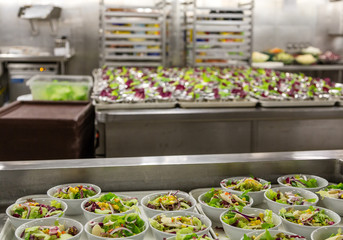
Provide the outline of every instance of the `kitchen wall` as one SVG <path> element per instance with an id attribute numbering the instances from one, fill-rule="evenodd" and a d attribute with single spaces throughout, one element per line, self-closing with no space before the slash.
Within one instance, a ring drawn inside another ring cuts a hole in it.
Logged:
<path id="1" fill-rule="evenodd" d="M 69 39 L 73 48 L 75 48 L 76 54 L 69 62 L 67 72 L 70 74 L 89 74 L 94 68 L 98 67 L 99 53 L 98 48 L 99 0 L 0 0 L 0 46 L 15 46 L 20 45 L 37 46 L 48 49 L 52 52 L 55 36 L 51 36 L 50 25 L 46 22 L 39 23 L 40 33 L 38 36 L 32 36 L 29 23 L 27 20 L 18 19 L 17 15 L 19 7 L 28 4 L 53 4 L 62 8 L 62 14 L 58 24 L 58 36 L 66 35 Z M 253 45 L 255 50 L 262 50 L 274 47 L 278 47 L 285 48 L 288 42 L 308 42 L 324 50 L 331 49 L 343 55 L 343 37 L 335 37 L 327 35 L 328 29 L 329 14 L 327 11 L 329 0 L 255 0 L 254 23 L 254 40 Z M 126 4 L 131 4 L 136 3 L 140 5 L 152 2 L 155 0 L 142 0 L 138 1 L 118 0 L 110 0 L 115 3 Z M 200 0 L 204 2 L 212 2 L 224 4 L 230 0 Z"/>

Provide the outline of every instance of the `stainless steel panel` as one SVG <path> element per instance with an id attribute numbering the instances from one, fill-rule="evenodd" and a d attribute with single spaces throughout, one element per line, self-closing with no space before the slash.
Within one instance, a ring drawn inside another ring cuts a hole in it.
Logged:
<path id="1" fill-rule="evenodd" d="M 305 150 L 328 149 L 343 149 L 343 131 L 341 131 L 343 124 L 343 119 L 334 119 L 316 120 L 312 119 L 310 120 L 290 120 L 268 121 L 258 121 L 254 126 L 256 133 L 254 140 L 254 152 L 281 151 L 298 151 Z"/>
<path id="2" fill-rule="evenodd" d="M 168 155 L 191 154 L 227 153 L 250 152 L 251 147 L 250 131 L 250 122 L 246 121 L 203 121 L 199 120 L 187 121 L 149 121 L 129 122 L 123 122 L 107 123 L 105 128 L 106 140 L 106 157 L 143 156 Z"/>

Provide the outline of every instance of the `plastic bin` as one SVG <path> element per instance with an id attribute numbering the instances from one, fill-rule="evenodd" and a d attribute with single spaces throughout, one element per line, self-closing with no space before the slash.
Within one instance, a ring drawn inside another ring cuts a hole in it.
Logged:
<path id="1" fill-rule="evenodd" d="M 30 87 L 33 100 L 63 101 L 88 101 L 89 99 L 91 89 L 93 84 L 91 76 L 86 76 L 54 75 L 36 75 L 29 79 L 30 80 L 26 84 Z"/>

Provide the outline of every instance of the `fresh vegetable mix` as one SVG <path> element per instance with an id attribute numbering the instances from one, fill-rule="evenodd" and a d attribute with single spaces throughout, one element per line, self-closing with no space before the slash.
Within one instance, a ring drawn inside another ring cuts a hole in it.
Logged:
<path id="1" fill-rule="evenodd" d="M 58 191 L 52 196 L 54 197 L 64 199 L 79 199 L 88 198 L 93 196 L 97 194 L 95 189 L 93 187 L 89 186 L 86 186 L 78 185 L 74 187 L 70 186 L 68 186 L 58 189 Z"/>
<path id="2" fill-rule="evenodd" d="M 24 237 L 25 240 L 52 240 L 59 239 L 63 240 L 72 238 L 73 237 L 79 233 L 79 231 L 75 226 L 66 228 L 65 226 L 60 224 L 56 221 L 54 226 L 36 226 L 28 228 L 25 229 L 21 235 L 22 239 Z"/>
<path id="3" fill-rule="evenodd" d="M 90 222 L 92 228 L 91 231 L 92 234 L 97 236 L 111 238 L 115 238 L 130 237 L 142 233 L 146 228 L 145 223 L 136 212 L 124 215 L 107 215 L 102 222 Z"/>
<path id="4" fill-rule="evenodd" d="M 318 187 L 318 185 L 317 180 L 313 178 L 309 178 L 304 175 L 294 175 L 296 176 L 288 177 L 284 180 L 284 184 L 288 186 L 303 188 L 313 188 Z"/>
<path id="5" fill-rule="evenodd" d="M 316 199 L 306 199 L 300 195 L 301 194 L 290 192 L 292 191 L 282 193 L 280 190 L 276 191 L 276 192 L 271 189 L 269 189 L 268 191 L 267 189 L 266 195 L 269 199 L 278 203 L 292 205 L 307 205 L 316 201 Z"/>
<path id="6" fill-rule="evenodd" d="M 177 234 L 175 238 L 175 240 L 212 240 L 212 238 L 211 238 L 206 234 L 205 234 L 201 236 L 196 235 L 195 233 L 191 234 L 185 234 L 187 235 L 178 233 Z"/>
<path id="7" fill-rule="evenodd" d="M 275 225 L 273 221 L 272 212 L 271 210 L 265 210 L 262 214 L 261 212 L 258 216 L 252 215 L 243 214 L 241 211 L 242 209 L 238 210 L 232 209 L 222 216 L 222 220 L 226 223 L 232 226 L 245 229 L 266 229 L 274 227 Z"/>
<path id="8" fill-rule="evenodd" d="M 32 200 L 29 200 L 24 203 L 16 204 L 12 207 L 11 211 L 11 215 L 16 218 L 27 219 L 31 219 L 44 218 L 52 216 L 62 216 L 63 214 L 63 210 L 61 207 L 61 203 L 57 202 L 58 201 L 52 200 L 49 205 L 41 204 L 37 202 Z"/>
<path id="9" fill-rule="evenodd" d="M 136 198 L 122 198 L 113 193 L 106 193 L 108 194 L 103 194 L 97 198 L 91 199 L 84 205 L 86 211 L 87 211 L 99 214 L 109 214 L 122 213 L 127 211 L 131 209 L 138 204 L 138 202 Z"/>
<path id="10" fill-rule="evenodd" d="M 261 179 L 257 178 L 247 177 L 237 180 L 230 180 L 230 178 L 227 182 L 223 182 L 226 186 L 226 188 L 230 188 L 234 190 L 243 191 L 243 192 L 249 190 L 247 191 L 253 192 L 260 191 L 268 189 L 271 185 L 270 186 L 270 182 L 263 183 L 262 184 Z"/>
<path id="11" fill-rule="evenodd" d="M 333 234 L 328 238 L 324 240 L 342 240 L 343 238 L 342 230 L 340 227 L 337 232 L 337 234 Z"/>
<path id="12" fill-rule="evenodd" d="M 305 239 L 305 237 L 297 235 L 290 235 L 283 233 L 278 233 L 274 235 L 272 235 L 266 228 L 265 232 L 262 233 L 256 236 L 254 235 L 250 237 L 248 237 L 245 233 L 243 240 L 292 240 L 301 239 Z"/>
<path id="13" fill-rule="evenodd" d="M 174 193 L 170 192 L 166 195 L 159 196 L 154 199 L 149 201 L 146 206 L 149 208 L 157 210 L 169 211 L 184 210 L 189 208 L 192 206 L 190 201 L 188 201 L 182 197 L 178 197 L 177 195 L 178 191 Z"/>
<path id="14" fill-rule="evenodd" d="M 202 223 L 200 219 L 194 216 L 180 216 L 168 217 L 163 214 L 157 216 L 153 219 L 150 219 L 150 223 L 152 227 L 163 232 L 168 233 L 177 234 L 177 233 L 181 234 L 185 234 L 196 233 L 200 231 L 204 230 L 208 227 L 206 225 Z"/>
<path id="15" fill-rule="evenodd" d="M 228 208 L 234 206 L 240 206 L 244 207 L 248 205 L 250 200 L 250 198 L 245 192 L 240 196 L 237 195 L 232 193 L 226 192 L 220 189 L 216 189 L 218 190 L 212 188 L 212 189 L 205 194 L 204 195 L 204 200 L 203 202 L 209 206 L 217 208 Z"/>
<path id="16" fill-rule="evenodd" d="M 283 208 L 280 210 L 280 216 L 289 221 L 296 224 L 307 226 L 329 226 L 335 224 L 335 223 L 332 218 L 331 218 L 326 214 L 324 209 L 320 210 L 321 209 L 311 206 L 309 206 L 309 208 L 305 210 L 296 210 L 292 208 L 288 210 L 287 210 Z"/>
<path id="17" fill-rule="evenodd" d="M 336 185 L 330 185 L 328 186 L 323 190 L 316 192 L 321 195 L 322 198 L 328 197 L 331 198 L 339 199 L 343 199 L 343 183 L 340 183 Z"/>

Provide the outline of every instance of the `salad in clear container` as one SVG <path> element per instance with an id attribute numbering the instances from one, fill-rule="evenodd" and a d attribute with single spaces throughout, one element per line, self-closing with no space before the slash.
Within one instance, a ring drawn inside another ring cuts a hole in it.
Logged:
<path id="1" fill-rule="evenodd" d="M 335 184 L 327 186 L 326 188 L 322 190 L 317 192 L 322 198 L 328 197 L 329 198 L 339 199 L 343 199 L 343 183 L 338 183 L 340 184 Z"/>
<path id="2" fill-rule="evenodd" d="M 195 233 L 191 234 L 181 234 L 179 233 L 175 236 L 177 237 L 173 237 L 166 239 L 169 240 L 211 240 L 213 239 L 206 234 L 199 236 L 196 234 Z"/>
<path id="3" fill-rule="evenodd" d="M 313 203 L 317 201 L 318 200 L 314 198 L 310 199 L 307 199 L 302 196 L 298 193 L 292 192 L 293 191 L 284 192 L 284 193 L 279 190 L 276 191 L 276 192 L 271 189 L 268 189 L 266 193 L 267 198 L 278 203 L 292 205 L 307 205 L 311 203 Z"/>
<path id="4" fill-rule="evenodd" d="M 290 222 L 300 225 L 307 226 L 313 226 L 317 227 L 334 225 L 335 221 L 330 217 L 326 214 L 324 209 L 320 209 L 314 206 L 309 206 L 309 208 L 305 210 L 296 210 L 293 208 L 289 208 L 287 211 L 285 208 L 281 209 L 279 213 L 281 217 L 285 219 Z"/>
<path id="5" fill-rule="evenodd" d="M 58 223 L 58 221 L 56 221 L 55 226 L 36 226 L 27 228 L 22 232 L 21 237 L 22 238 L 26 240 L 54 240 L 59 239 L 64 240 L 72 238 L 78 234 L 79 230 L 74 226 L 66 228 L 63 224 Z"/>
<path id="6" fill-rule="evenodd" d="M 136 213 L 131 213 L 124 215 L 106 215 L 101 222 L 90 222 L 89 224 L 91 227 L 90 233 L 96 236 L 108 238 L 119 238 L 132 237 L 139 234 L 144 232 L 147 228 L 145 223 L 143 219 Z"/>
<path id="7" fill-rule="evenodd" d="M 212 188 L 211 190 L 204 194 L 203 199 L 202 201 L 209 206 L 217 208 L 229 208 L 233 206 L 240 206 L 244 207 L 250 204 L 250 198 L 246 193 L 248 192 L 245 192 L 241 195 L 239 196 L 235 194 L 230 192 L 226 192 L 220 189 L 216 189 Z"/>
<path id="8" fill-rule="evenodd" d="M 51 200 L 50 205 L 39 203 L 33 200 L 28 199 L 30 200 L 25 201 L 27 202 L 14 204 L 10 211 L 11 216 L 22 219 L 33 219 L 44 218 L 52 216 L 62 216 L 63 214 L 63 210 L 60 202 L 59 202 L 55 200 Z"/>
<path id="9" fill-rule="evenodd" d="M 253 230 L 262 229 L 266 229 L 275 227 L 275 225 L 273 219 L 272 211 L 267 209 L 263 212 L 259 213 L 258 216 L 253 215 L 249 215 L 242 213 L 242 208 L 238 208 L 237 210 L 233 208 L 229 210 L 229 211 L 222 215 L 222 221 L 227 224 L 236 227 L 240 228 Z"/>
<path id="10" fill-rule="evenodd" d="M 176 193 L 169 192 L 168 194 L 159 196 L 149 201 L 146 205 L 146 207 L 150 208 L 150 209 L 166 211 L 174 211 L 185 210 L 191 208 L 192 206 L 191 202 L 182 197 L 178 196 L 177 195 L 178 191 L 174 192 Z"/>
<path id="11" fill-rule="evenodd" d="M 286 178 L 283 183 L 287 186 L 303 188 L 314 188 L 318 187 L 318 184 L 316 179 L 312 178 L 308 178 L 307 176 L 303 175 L 294 175 L 296 176 L 288 177 Z"/>
<path id="12" fill-rule="evenodd" d="M 106 193 L 108 194 L 103 194 L 97 198 L 89 199 L 83 206 L 86 211 L 99 214 L 111 214 L 127 212 L 128 211 L 136 206 L 137 206 L 138 202 L 137 198 L 130 198 L 132 197 L 123 198 L 113 193 Z"/>
<path id="13" fill-rule="evenodd" d="M 269 188 L 270 188 L 271 185 L 270 182 L 262 182 L 261 179 L 254 177 L 244 177 L 246 178 L 238 179 L 239 180 L 233 179 L 229 179 L 225 182 L 221 182 L 225 185 L 226 188 L 241 191 L 247 191 L 253 192 L 265 190 Z"/>
<path id="14" fill-rule="evenodd" d="M 78 185 L 74 187 L 70 186 L 66 186 L 58 189 L 56 193 L 53 194 L 53 197 L 64 199 L 79 199 L 88 198 L 93 196 L 97 194 L 96 190 L 91 186 Z"/>
<path id="15" fill-rule="evenodd" d="M 261 233 L 251 234 L 244 234 L 244 236 L 242 240 L 290 240 L 305 239 L 305 237 L 290 233 L 273 230 L 270 232 L 267 228 L 265 231 Z"/>

